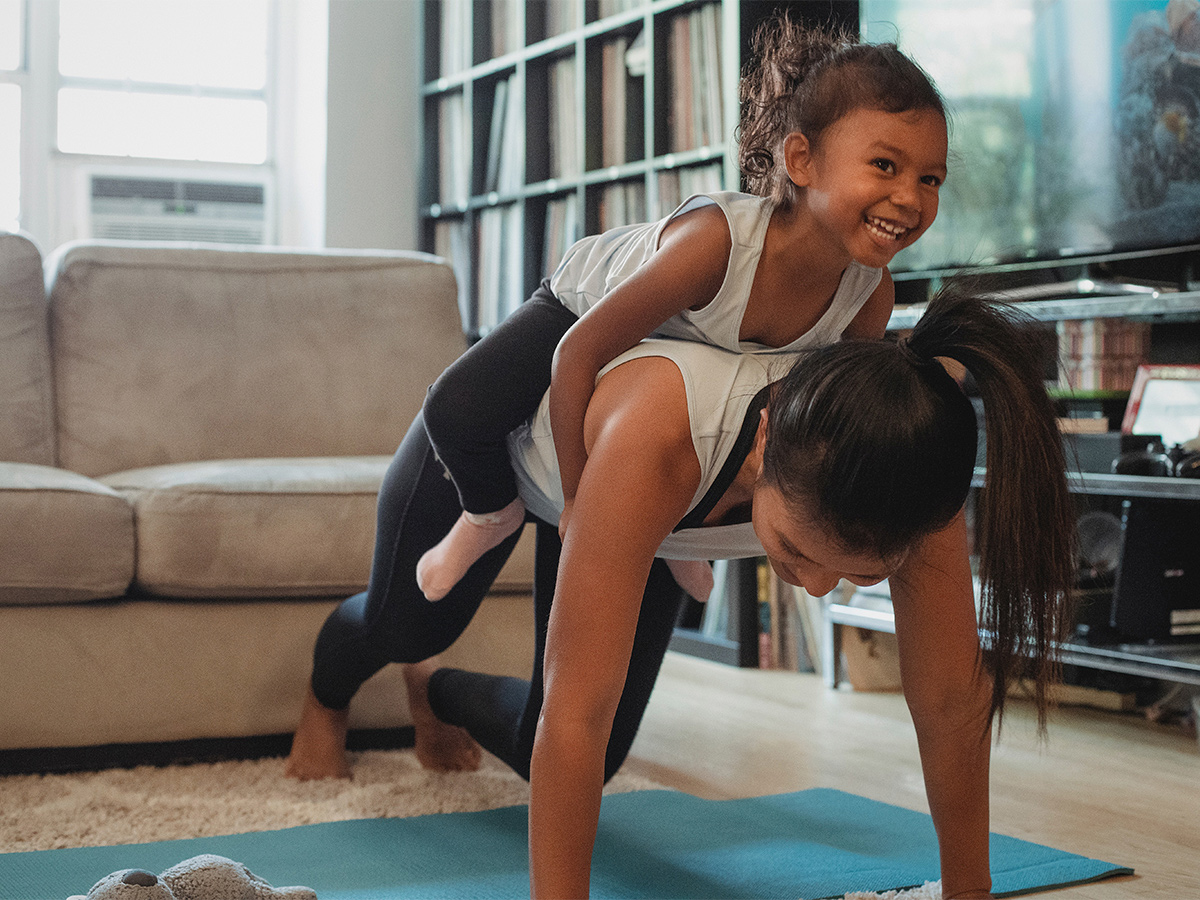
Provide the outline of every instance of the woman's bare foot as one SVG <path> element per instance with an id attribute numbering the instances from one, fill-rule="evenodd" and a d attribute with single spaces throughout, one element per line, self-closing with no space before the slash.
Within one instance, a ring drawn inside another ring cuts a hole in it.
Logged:
<path id="1" fill-rule="evenodd" d="M 480 747 L 465 729 L 447 724 L 437 718 L 429 702 L 427 688 L 430 677 L 438 666 L 435 658 L 423 662 L 404 666 L 410 712 L 414 722 L 416 755 L 423 767 L 437 771 L 476 771 L 480 765 L 482 752 Z"/>
<path id="2" fill-rule="evenodd" d="M 351 774 L 345 750 L 348 725 L 348 710 L 336 710 L 325 707 L 317 700 L 310 687 L 305 697 L 300 723 L 294 736 L 291 751 L 285 763 L 285 776 L 303 781 L 330 778 L 350 778 Z"/>

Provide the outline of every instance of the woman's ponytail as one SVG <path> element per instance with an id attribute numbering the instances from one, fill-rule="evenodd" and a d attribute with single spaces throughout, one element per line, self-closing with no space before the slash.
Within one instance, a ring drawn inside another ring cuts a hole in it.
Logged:
<path id="1" fill-rule="evenodd" d="M 1074 510 L 1066 484 L 1064 455 L 1052 405 L 1042 381 L 1044 347 L 1032 324 L 1013 308 L 951 288 L 934 298 L 908 338 L 898 342 L 844 341 L 804 353 L 774 389 L 769 408 L 762 477 L 823 524 L 846 550 L 871 552 L 880 559 L 898 558 L 922 538 L 948 525 L 963 508 L 969 494 L 977 456 L 978 421 L 971 401 L 940 360 L 953 359 L 967 368 L 983 395 L 988 471 L 976 514 L 977 547 L 981 560 L 982 616 L 993 676 L 993 713 L 1001 713 L 1010 684 L 1026 673 L 1034 680 L 1040 723 L 1044 725 L 1050 687 L 1057 674 L 1056 645 L 1065 632 L 1074 577 Z"/>
<path id="2" fill-rule="evenodd" d="M 994 303 L 950 287 L 934 298 L 907 340 L 908 350 L 923 359 L 950 358 L 962 364 L 974 379 L 983 401 L 986 432 L 986 481 L 977 506 L 976 533 L 982 588 L 981 619 L 990 653 L 994 685 L 993 712 L 1001 711 L 1010 684 L 1023 674 L 1033 680 L 1040 726 L 1044 727 L 1050 687 L 1058 674 L 1057 645 L 1069 626 L 1071 591 L 1075 580 L 1074 547 L 1075 513 L 1066 482 L 1064 453 L 1052 403 L 1043 385 L 1044 349 L 1033 323 L 1010 306 Z"/>

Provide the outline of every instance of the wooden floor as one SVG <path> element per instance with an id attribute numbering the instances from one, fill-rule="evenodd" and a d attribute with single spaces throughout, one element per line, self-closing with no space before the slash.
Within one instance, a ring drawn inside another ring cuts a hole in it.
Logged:
<path id="1" fill-rule="evenodd" d="M 670 653 L 626 769 L 704 798 L 721 799 L 831 787 L 927 813 L 913 729 L 902 696 L 827 689 L 817 676 L 739 669 Z M 992 756 L 991 830 L 1135 868 L 1135 875 L 1038 895 L 1073 900 L 1113 900 L 1117 898 L 1200 899 L 1200 747 L 1178 727 L 1151 725 L 1139 716 L 1076 708 L 1059 708 L 1051 722 L 1048 743 L 1038 744 L 1029 704 L 1014 701 L 1006 714 L 1002 738 Z"/>

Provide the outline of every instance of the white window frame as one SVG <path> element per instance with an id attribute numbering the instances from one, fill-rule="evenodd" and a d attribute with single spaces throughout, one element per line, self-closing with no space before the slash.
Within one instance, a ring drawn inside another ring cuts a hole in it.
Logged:
<path id="1" fill-rule="evenodd" d="M 294 110 L 280 108 L 289 104 L 297 89 L 291 86 L 301 65 L 291 52 L 281 54 L 281 44 L 290 48 L 297 41 L 291 31 L 300 27 L 292 0 L 269 0 L 267 80 L 262 92 L 215 89 L 204 92 L 214 96 L 261 96 L 268 105 L 267 159 L 261 164 L 215 163 L 134 157 L 98 156 L 58 151 L 56 139 L 58 89 L 63 86 L 111 86 L 113 82 L 60 76 L 58 69 L 59 4 L 50 0 L 24 0 L 25 24 L 24 69 L 0 76 L 19 85 L 22 91 L 21 228 L 35 237 L 44 252 L 66 241 L 86 237 L 83 210 L 88 201 L 87 188 L 90 173 L 96 171 L 207 178 L 224 181 L 262 181 L 273 195 L 277 181 L 295 182 L 290 150 L 281 160 L 279 152 L 296 128 Z M 323 241 L 323 227 L 310 224 L 307 219 L 323 215 L 323 182 L 310 189 L 320 194 L 320 202 L 307 203 L 317 214 L 305 214 L 303 220 L 290 221 L 286 210 L 271 209 L 273 221 L 268 223 L 268 241 L 319 246 Z M 316 10 L 315 18 L 310 12 L 303 25 L 311 36 L 314 21 L 320 30 L 322 3 L 296 3 L 295 7 Z"/>

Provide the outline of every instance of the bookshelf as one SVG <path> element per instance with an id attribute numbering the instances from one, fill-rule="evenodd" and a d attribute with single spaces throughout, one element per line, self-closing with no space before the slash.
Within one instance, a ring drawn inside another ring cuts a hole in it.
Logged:
<path id="1" fill-rule="evenodd" d="M 451 259 L 458 277 L 463 324 L 472 339 L 484 335 L 525 299 L 576 239 L 623 224 L 650 221 L 665 215 L 692 192 L 739 188 L 733 133 L 738 120 L 738 80 L 755 26 L 783 7 L 797 19 L 857 23 L 857 2 L 801 0 L 777 3 L 730 0 L 437 0 L 424 4 L 423 150 L 420 213 L 420 247 Z"/>

